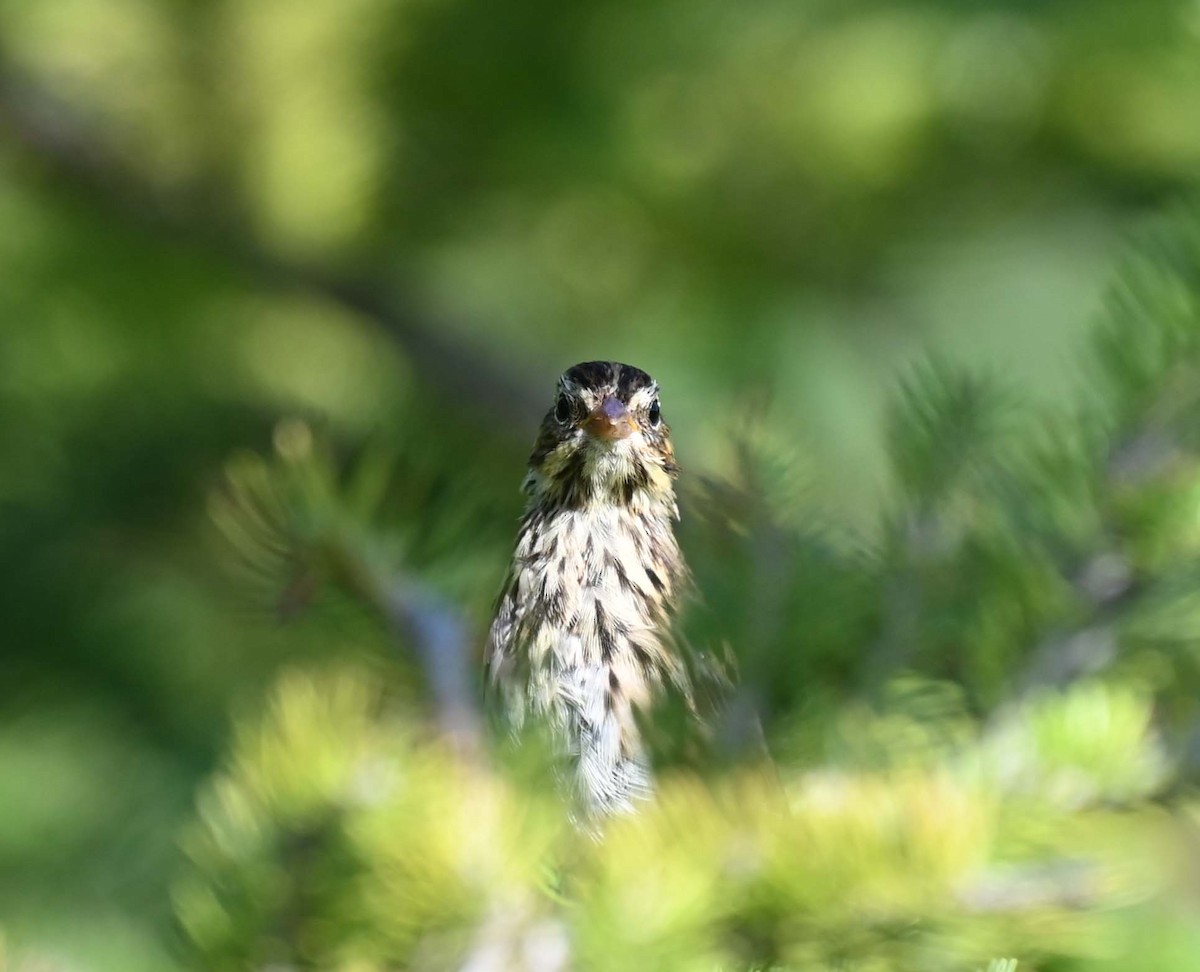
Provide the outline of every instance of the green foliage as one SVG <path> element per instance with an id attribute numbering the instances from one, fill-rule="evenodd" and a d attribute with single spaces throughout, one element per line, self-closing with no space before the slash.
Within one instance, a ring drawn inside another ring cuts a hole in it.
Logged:
<path id="1" fill-rule="evenodd" d="M 530 793 L 517 802 L 512 787 L 474 767 L 457 762 L 450 751 L 419 737 L 380 700 L 377 682 L 361 672 L 344 671 L 316 677 L 291 672 L 275 688 L 264 719 L 244 722 L 236 733 L 228 769 L 209 785 L 199 801 L 198 818 L 185 837 L 184 848 L 194 867 L 173 893 L 180 921 L 205 969 L 236 969 L 274 963 L 356 968 L 369 958 L 377 964 L 445 961 L 489 915 L 506 908 L 519 912 L 539 904 L 545 854 L 567 826 L 563 807 Z"/>
<path id="2" fill-rule="evenodd" d="M 485 516 L 469 480 L 456 480 L 433 469 L 418 449 L 376 442 L 364 447 L 350 461 L 337 461 L 327 442 L 315 436 L 309 424 L 297 418 L 281 421 L 274 430 L 275 455 L 268 459 L 245 451 L 227 464 L 224 484 L 210 496 L 209 511 L 226 545 L 245 590 L 262 601 L 274 598 L 279 615 L 291 617 L 304 610 L 309 600 L 332 587 L 374 606 L 385 596 L 381 588 L 400 565 L 419 573 L 423 580 L 454 595 L 463 604 L 486 610 L 495 567 L 477 554 L 490 540 L 500 547 L 505 541 L 503 524 L 484 526 Z"/>
<path id="3" fill-rule="evenodd" d="M 1110 410 L 1099 425 L 1093 410 L 1043 416 L 942 364 L 921 369 L 897 396 L 891 435 L 899 492 L 874 546 L 817 527 L 805 510 L 802 468 L 784 445 L 755 430 L 738 440 L 740 477 L 706 483 L 694 560 L 708 604 L 690 638 L 701 649 L 727 643 L 740 658 L 740 686 L 728 709 L 755 707 L 775 762 L 743 749 L 726 766 L 663 766 L 658 796 L 633 818 L 612 820 L 595 832 L 571 826 L 547 767 L 451 750 L 376 678 L 364 674 L 286 675 L 261 718 L 241 722 L 224 770 L 208 785 L 184 845 L 191 862 L 174 896 L 196 965 L 209 970 L 281 963 L 320 968 L 460 968 L 493 961 L 531 968 L 645 969 L 974 970 L 999 953 L 991 968 L 1083 968 L 1121 955 L 1124 917 L 1180 893 L 1170 862 L 1194 839 L 1194 820 L 1171 795 L 1194 778 L 1179 741 L 1193 732 L 1188 659 L 1171 657 L 1147 634 L 1194 598 L 1195 538 L 1172 525 L 1194 516 L 1196 462 L 1185 429 L 1200 418 L 1200 398 L 1180 397 L 1172 376 L 1200 368 L 1200 316 L 1158 323 L 1169 345 L 1127 369 L 1108 360 L 1125 329 L 1145 339 L 1146 320 L 1161 320 L 1146 298 L 1113 301 L 1096 346 Z M 308 427 L 292 423 L 277 432 L 281 464 L 241 463 L 233 475 L 232 505 L 217 505 L 218 520 L 250 557 L 315 549 L 370 550 L 377 530 L 336 528 L 369 492 L 360 469 L 342 484 L 326 460 L 314 460 Z M 1193 258 L 1190 215 L 1159 235 L 1147 258 L 1165 265 L 1158 248 Z M 1170 461 L 1127 456 L 1128 444 L 1154 430 Z M 1169 302 L 1200 291 L 1200 274 L 1181 261 Z M 349 593 L 378 598 L 372 584 L 348 584 Z M 738 727 L 718 717 L 715 742 Z"/>
<path id="4" fill-rule="evenodd" d="M 1099 291 L 1123 235 L 1195 188 L 1200 151 L 1200 33 L 1192 0 L 909 0 L 714 2 L 273 0 L 0 2 L 0 820 L 0 911 L 10 968 L 132 972 L 191 967 L 447 968 L 596 967 L 1000 970 L 1026 972 L 1192 972 L 1200 938 L 1189 895 L 1200 717 L 1200 325 L 1200 219 L 1179 211 L 1129 256 L 1102 302 Z M 601 355 L 635 362 L 660 379 L 683 470 L 685 546 L 701 598 L 683 618 L 686 639 L 709 669 L 736 669 L 738 688 L 705 753 L 687 751 L 666 768 L 662 804 L 595 843 L 566 827 L 539 755 L 465 754 L 437 731 L 446 693 L 394 608 L 451 603 L 471 645 L 479 644 L 521 506 L 517 488 L 536 417 L 563 365 Z"/>
<path id="5" fill-rule="evenodd" d="M 918 369 L 902 386 L 888 436 L 891 460 L 899 488 L 918 502 L 935 504 L 947 494 L 962 490 L 970 493 L 972 484 L 985 485 L 1006 461 L 1004 435 L 1010 405 L 994 383 L 957 373 L 943 363 L 930 363 Z"/>
<path id="6" fill-rule="evenodd" d="M 381 704 L 376 683 L 360 672 L 285 675 L 260 718 L 240 724 L 225 769 L 206 787 L 184 845 L 192 864 L 173 895 L 198 966 L 213 970 L 279 963 L 322 968 L 455 968 L 496 955 L 529 968 L 559 968 L 565 950 L 573 968 L 626 968 L 632 955 L 646 969 L 780 968 L 787 969 L 971 970 L 1000 949 L 1024 958 L 1032 969 L 1051 959 L 1105 954 L 1094 924 L 1104 912 L 1149 900 L 1168 886 L 1169 868 L 1120 840 L 1135 832 L 1185 840 L 1142 803 L 1162 781 L 1147 778 L 1145 767 L 1165 767 L 1150 721 L 1149 697 L 1096 684 L 1042 697 L 995 730 L 969 730 L 935 760 L 906 765 L 901 742 L 892 766 L 858 770 L 835 762 L 805 770 L 748 766 L 715 782 L 678 772 L 665 777 L 658 798 L 636 817 L 613 820 L 597 835 L 570 827 L 550 781 L 499 775 L 417 736 L 395 709 Z M 894 724 L 894 717 L 860 714 L 855 723 L 868 734 Z"/>

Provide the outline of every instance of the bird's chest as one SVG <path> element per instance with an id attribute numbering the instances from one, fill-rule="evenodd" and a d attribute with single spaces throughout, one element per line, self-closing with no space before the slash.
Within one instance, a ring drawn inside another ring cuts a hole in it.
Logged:
<path id="1" fill-rule="evenodd" d="M 561 670 L 615 660 L 618 655 L 649 649 L 656 643 L 655 627 L 661 618 L 665 570 L 656 566 L 655 550 L 661 547 L 661 528 L 651 517 L 621 509 L 561 511 L 530 522 L 517 548 L 517 602 L 525 606 L 520 626 L 531 666 Z"/>

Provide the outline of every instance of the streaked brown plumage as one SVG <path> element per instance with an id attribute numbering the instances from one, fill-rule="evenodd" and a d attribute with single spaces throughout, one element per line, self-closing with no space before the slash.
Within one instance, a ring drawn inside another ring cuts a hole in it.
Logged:
<path id="1" fill-rule="evenodd" d="M 670 621 L 687 572 L 672 529 L 679 516 L 672 482 L 677 471 L 667 425 L 661 418 L 657 383 L 637 367 L 610 362 L 589 362 L 574 366 L 560 378 L 557 396 L 538 433 L 524 486 L 529 499 L 519 532 L 512 564 L 498 602 L 487 645 L 488 682 L 514 726 L 521 726 L 529 715 L 546 720 L 565 755 L 572 761 L 574 785 L 587 813 L 626 811 L 651 790 L 651 778 L 633 712 L 649 706 L 668 683 L 682 684 L 682 669 L 670 645 Z"/>

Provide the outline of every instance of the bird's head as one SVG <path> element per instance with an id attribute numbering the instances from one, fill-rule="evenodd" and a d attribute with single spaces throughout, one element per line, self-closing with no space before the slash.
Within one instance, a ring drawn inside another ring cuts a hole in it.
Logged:
<path id="1" fill-rule="evenodd" d="M 664 499 L 673 502 L 671 478 L 676 470 L 668 427 L 662 416 L 657 383 L 646 372 L 627 364 L 599 361 L 577 364 L 560 376 L 556 396 L 541 426 L 531 458 L 527 488 L 536 495 L 568 507 L 583 507 L 595 503 L 613 502 L 630 505 Z"/>

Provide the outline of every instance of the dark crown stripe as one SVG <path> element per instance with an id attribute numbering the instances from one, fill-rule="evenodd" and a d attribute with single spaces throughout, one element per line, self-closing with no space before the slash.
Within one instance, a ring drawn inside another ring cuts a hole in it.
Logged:
<path id="1" fill-rule="evenodd" d="M 566 371 L 563 377 L 568 381 L 590 390 L 612 388 L 616 390 L 618 397 L 627 402 L 631 396 L 639 390 L 653 384 L 653 379 L 645 372 L 633 366 L 616 362 L 592 361 L 577 364 Z"/>
<path id="2" fill-rule="evenodd" d="M 602 361 L 592 361 L 578 364 L 568 369 L 563 377 L 587 389 L 598 389 L 615 383 L 614 363 Z"/>
<path id="3" fill-rule="evenodd" d="M 631 396 L 639 390 L 652 384 L 653 380 L 647 373 L 635 367 L 627 365 L 618 365 L 619 374 L 618 381 L 618 395 L 624 401 L 628 402 Z"/>

